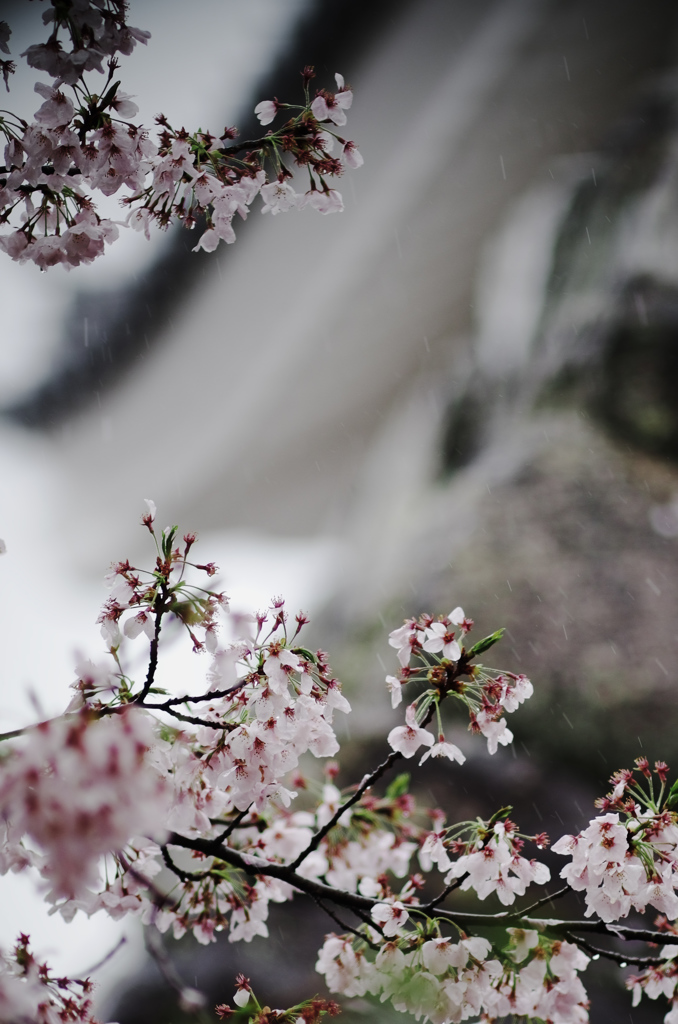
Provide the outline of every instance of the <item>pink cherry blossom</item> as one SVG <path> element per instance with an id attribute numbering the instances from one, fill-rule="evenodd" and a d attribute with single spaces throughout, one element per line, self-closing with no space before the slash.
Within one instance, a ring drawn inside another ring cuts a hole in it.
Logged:
<path id="1" fill-rule="evenodd" d="M 287 211 L 295 207 L 298 203 L 299 198 L 290 185 L 283 182 L 276 181 L 262 186 L 261 193 L 265 205 L 262 209 L 262 213 L 271 212 L 274 216 L 279 213 Z"/>
<path id="2" fill-rule="evenodd" d="M 430 747 L 434 742 L 434 736 L 425 729 L 416 726 L 416 709 L 414 705 L 409 705 L 406 711 L 406 725 L 394 728 L 388 735 L 387 740 L 392 749 L 399 751 L 404 757 L 409 758 L 413 756 L 422 744 Z"/>
<path id="3" fill-rule="evenodd" d="M 356 169 L 364 165 L 364 159 L 353 141 L 349 141 L 344 144 L 342 153 L 345 164 L 349 167 L 355 169 Z"/>
<path id="4" fill-rule="evenodd" d="M 266 100 L 257 104 L 254 109 L 254 112 L 262 125 L 266 125 L 270 123 L 275 119 L 278 109 L 278 105 L 276 101 Z"/>
<path id="5" fill-rule="evenodd" d="M 397 649 L 399 663 L 404 667 L 409 665 L 412 653 L 414 647 L 419 646 L 418 631 L 415 620 L 408 620 L 400 627 L 392 631 L 389 635 L 389 645 Z"/>
<path id="6" fill-rule="evenodd" d="M 476 716 L 476 723 L 481 732 L 487 738 L 488 752 L 491 754 L 497 753 L 498 745 L 507 745 L 513 741 L 513 734 L 508 728 L 504 719 L 496 719 L 487 710 L 482 710 Z"/>
<path id="7" fill-rule="evenodd" d="M 428 652 L 435 653 L 441 652 L 444 657 L 456 662 L 461 656 L 461 650 L 458 643 L 454 638 L 454 632 L 450 632 L 447 627 L 443 622 L 434 622 L 425 631 L 427 638 L 423 644 L 423 649 Z"/>
<path id="8" fill-rule="evenodd" d="M 386 679 L 387 686 L 391 696 L 391 703 L 393 709 L 397 708 L 400 704 L 402 700 L 402 686 L 400 681 L 398 678 L 387 674 Z"/>
<path id="9" fill-rule="evenodd" d="M 403 904 L 397 900 L 391 903 L 380 903 L 373 907 L 371 911 L 371 915 L 372 919 L 382 926 L 384 936 L 391 937 L 397 934 L 405 924 L 408 919 L 409 915 Z"/>
<path id="10" fill-rule="evenodd" d="M 343 211 L 343 200 L 341 194 L 336 190 L 332 189 L 322 190 L 312 189 L 301 196 L 298 204 L 299 208 L 303 208 L 307 205 L 309 205 L 318 212 L 322 214 L 329 214 Z"/>
<path id="11" fill-rule="evenodd" d="M 120 849 L 137 832 L 162 834 L 167 808 L 168 792 L 163 778 L 150 764 L 147 752 L 153 741 L 149 719 L 142 711 L 130 710 L 93 721 L 85 711 L 72 720 L 58 719 L 43 726 L 33 732 L 21 752 L 3 763 L 0 779 L 0 809 L 17 830 L 27 833 L 45 853 L 46 859 L 42 872 L 62 895 L 70 896 L 96 881 L 98 859 L 104 853 Z"/>
<path id="12" fill-rule="evenodd" d="M 338 92 L 334 94 L 325 91 L 318 94 L 311 105 L 311 109 L 315 117 L 320 121 L 331 120 L 335 125 L 340 126 L 346 124 L 346 116 L 345 111 L 351 107 L 353 96 L 352 91 L 345 89 L 343 76 L 339 74 L 335 76 Z"/>
<path id="13" fill-rule="evenodd" d="M 37 122 L 47 128 L 55 128 L 69 124 L 74 115 L 75 109 L 71 100 L 58 90 L 37 82 L 34 90 L 44 97 L 45 101 L 34 116 Z"/>
<path id="14" fill-rule="evenodd" d="M 446 742 L 444 736 L 440 736 L 439 741 L 432 746 L 425 752 L 420 761 L 420 765 L 424 763 L 428 757 L 445 757 L 460 764 L 465 763 L 466 757 L 456 745 Z"/>

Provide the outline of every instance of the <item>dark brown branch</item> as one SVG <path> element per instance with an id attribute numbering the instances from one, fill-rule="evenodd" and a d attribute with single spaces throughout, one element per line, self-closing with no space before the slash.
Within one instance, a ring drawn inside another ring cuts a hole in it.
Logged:
<path id="1" fill-rule="evenodd" d="M 209 871 L 199 873 L 186 871 L 174 863 L 165 844 L 161 848 L 163 859 L 167 867 L 182 881 L 200 881 L 211 876 Z"/>
<path id="2" fill-rule="evenodd" d="M 441 893 L 427 904 L 423 904 L 417 908 L 420 912 L 427 913 L 433 910 L 438 906 L 455 890 L 462 884 L 463 878 L 462 877 L 449 884 Z"/>
<path id="3" fill-rule="evenodd" d="M 214 841 L 218 843 L 223 843 L 225 839 L 227 839 L 246 817 L 250 810 L 252 805 L 251 805 L 244 810 L 238 813 L 234 819 L 228 824 L 226 828 L 219 836 L 215 837 Z"/>
<path id="4" fill-rule="evenodd" d="M 191 716 L 168 708 L 165 712 L 178 720 L 199 726 L 203 726 L 224 731 L 229 731 L 235 728 L 231 723 L 221 722 L 217 722 L 195 716 Z M 142 706 L 146 709 L 152 708 L 155 706 L 144 703 Z"/>
<path id="5" fill-rule="evenodd" d="M 526 908 L 514 914 L 509 915 L 510 918 L 522 918 L 531 913 L 535 910 L 542 906 L 552 902 L 556 899 L 571 891 L 569 885 L 567 885 L 562 888 L 551 895 L 547 895 L 541 898 Z"/>
<path id="6" fill-rule="evenodd" d="M 345 923 L 332 911 L 328 908 L 320 898 L 316 896 L 312 896 L 312 898 L 319 908 L 331 918 L 344 932 L 348 932 L 356 936 L 362 940 L 374 950 L 378 950 L 380 948 L 370 940 L 365 934 L 358 931 Z"/>
<path id="7" fill-rule="evenodd" d="M 168 838 L 168 844 L 195 850 L 209 856 L 215 857 L 224 861 L 252 876 L 263 875 L 276 878 L 289 883 L 301 891 L 313 897 L 329 900 L 336 904 L 352 909 L 356 908 L 369 912 L 379 901 L 332 887 L 327 884 L 304 878 L 296 873 L 291 865 L 276 864 L 248 854 L 243 854 L 215 841 L 199 839 L 190 839 L 175 833 Z"/>
<path id="8" fill-rule="evenodd" d="M 666 963 L 666 958 L 654 957 L 637 957 L 627 956 L 623 954 L 593 946 L 584 940 L 566 932 L 566 938 L 571 942 L 595 956 L 601 956 L 624 966 L 628 965 L 643 966 L 651 966 Z"/>
<path id="9" fill-rule="evenodd" d="M 253 855 L 241 853 L 213 840 L 192 839 L 173 833 L 168 840 L 168 844 L 194 850 L 224 861 L 254 877 L 259 875 L 278 878 L 311 897 L 330 901 L 336 905 L 350 909 L 373 927 L 379 930 L 378 925 L 369 918 L 370 910 L 384 901 L 336 888 L 325 883 L 303 877 L 296 873 L 292 865 L 277 864 Z M 507 917 L 506 911 L 495 914 L 479 914 L 438 910 L 436 916 L 470 927 L 495 925 Z M 413 912 L 421 909 L 415 904 L 409 908 Z"/>
<path id="10" fill-rule="evenodd" d="M 335 814 L 313 837 L 309 844 L 289 866 L 291 870 L 295 871 L 307 856 L 317 848 L 322 840 L 338 822 L 345 811 L 357 802 L 368 789 L 388 770 L 392 767 L 395 762 L 403 757 L 400 751 L 392 750 L 388 756 L 370 775 L 366 777 L 351 797 L 341 805 Z M 420 724 L 423 729 L 431 720 L 435 711 L 436 703 L 432 701 L 424 718 Z M 463 658 L 458 667 L 459 674 L 464 674 L 468 671 L 466 663 Z"/>
<path id="11" fill-rule="evenodd" d="M 259 139 L 251 140 L 246 140 L 231 146 L 221 148 L 218 151 L 220 155 L 227 157 L 232 154 L 248 150 L 256 150 L 276 143 L 273 136 L 266 136 Z"/>
<path id="12" fill-rule="evenodd" d="M 403 756 L 399 751 L 392 751 L 371 775 L 367 776 L 348 800 L 342 804 L 333 816 L 313 837 L 309 844 L 289 866 L 291 871 L 296 871 L 305 858 L 318 847 L 324 838 L 338 822 L 345 811 L 357 802 L 368 789 L 399 759 Z"/>
<path id="13" fill-rule="evenodd" d="M 233 686 L 227 689 L 219 691 L 211 691 L 206 694 L 194 696 L 186 695 L 179 697 L 169 699 L 161 703 L 144 703 L 144 708 L 155 710 L 163 710 L 167 711 L 171 708 L 181 704 L 198 703 L 221 699 L 237 691 L 247 684 L 247 679 L 243 679 Z"/>
<path id="14" fill-rule="evenodd" d="M 631 941 L 640 941 L 662 945 L 670 941 L 670 934 L 653 930 L 634 928 L 596 920 L 582 920 L 584 921 L 533 918 L 525 916 L 521 918 L 513 918 L 541 930 L 546 929 L 561 934 L 581 931 L 607 935 Z"/>
<path id="15" fill-rule="evenodd" d="M 367 917 L 374 906 L 383 901 L 336 888 L 321 882 L 305 878 L 296 873 L 292 864 L 284 865 L 266 861 L 256 856 L 241 853 L 213 840 L 191 839 L 172 833 L 167 844 L 191 849 L 222 860 L 252 876 L 269 876 L 282 880 L 315 899 L 326 900 L 351 910 L 359 915 Z M 615 925 L 601 921 L 581 921 L 535 918 L 501 911 L 495 914 L 481 914 L 440 909 L 436 907 L 436 916 L 458 925 L 471 928 L 496 926 L 516 922 L 541 931 L 546 931 L 565 936 L 578 931 L 590 932 L 635 941 L 663 944 L 667 942 L 667 933 Z M 427 905 L 419 906 L 415 904 L 408 908 L 412 913 L 427 912 Z M 374 927 L 373 923 L 368 917 L 368 923 Z"/>
<path id="16" fill-rule="evenodd" d="M 166 584 L 163 583 L 161 587 L 160 592 L 155 602 L 156 606 L 155 610 L 156 614 L 154 635 L 150 645 L 150 650 L 149 665 L 146 680 L 142 690 L 136 698 L 134 702 L 141 705 L 151 689 L 153 685 L 157 669 L 158 661 L 159 640 L 163 616 L 166 609 L 167 589 Z"/>

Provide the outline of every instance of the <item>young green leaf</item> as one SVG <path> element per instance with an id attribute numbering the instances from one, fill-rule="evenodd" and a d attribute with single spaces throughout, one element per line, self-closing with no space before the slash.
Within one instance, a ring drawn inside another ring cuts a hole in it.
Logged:
<path id="1" fill-rule="evenodd" d="M 477 642 L 468 652 L 468 657 L 474 657 L 485 652 L 503 637 L 504 631 L 503 627 L 492 634 Z"/>

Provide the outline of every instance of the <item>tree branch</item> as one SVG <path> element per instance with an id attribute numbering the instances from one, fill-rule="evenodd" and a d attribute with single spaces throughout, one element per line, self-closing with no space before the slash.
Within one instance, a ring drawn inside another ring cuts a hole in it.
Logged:
<path id="1" fill-rule="evenodd" d="M 367 936 L 341 921 L 341 919 L 330 910 L 319 897 L 313 895 L 312 898 L 319 908 L 325 913 L 345 932 L 351 933 L 365 942 L 374 950 L 378 950 L 380 948 L 370 940 Z"/>
<path id="2" fill-rule="evenodd" d="M 228 824 L 226 828 L 219 836 L 215 837 L 214 842 L 223 843 L 225 839 L 227 839 L 246 817 L 250 810 L 252 805 L 249 805 L 246 809 L 238 813 L 234 819 Z"/>
<path id="3" fill-rule="evenodd" d="M 509 917 L 522 918 L 536 909 L 555 900 L 570 891 L 570 886 L 566 885 L 555 893 L 551 895 L 547 895 L 541 898 L 523 910 L 509 916 Z"/>
<path id="4" fill-rule="evenodd" d="M 370 776 L 366 776 L 356 791 L 346 802 L 342 804 L 333 816 L 313 837 L 309 844 L 288 867 L 295 872 L 305 858 L 319 846 L 322 840 L 338 822 L 345 811 L 357 802 L 368 789 L 399 759 L 403 756 L 399 751 L 392 751 Z"/>
<path id="5" fill-rule="evenodd" d="M 546 929 L 562 934 L 581 931 L 608 935 L 633 941 L 640 941 L 662 945 L 670 941 L 670 935 L 665 932 L 621 926 L 611 923 L 595 920 L 572 921 L 553 919 L 543 919 L 524 916 L 516 919 L 540 930 Z"/>
<path id="6" fill-rule="evenodd" d="M 567 933 L 566 938 L 581 948 L 589 952 L 594 956 L 601 956 L 618 963 L 621 965 L 650 966 L 666 963 L 666 959 L 658 957 L 640 957 L 626 956 L 623 954 L 593 946 L 582 939 Z"/>
<path id="7" fill-rule="evenodd" d="M 457 879 L 444 888 L 441 893 L 427 904 L 422 905 L 417 909 L 422 912 L 427 913 L 431 911 L 441 904 L 448 896 L 462 884 L 463 877 Z"/>
<path id="8" fill-rule="evenodd" d="M 153 685 L 157 668 L 158 660 L 159 640 L 163 616 L 166 609 L 167 587 L 163 582 L 160 590 L 158 606 L 156 612 L 154 635 L 150 645 L 150 652 L 149 665 L 146 680 L 142 690 L 139 695 L 135 698 L 135 703 L 142 704 Z"/>
<path id="9" fill-rule="evenodd" d="M 198 703 L 221 699 L 239 690 L 247 683 L 247 679 L 243 679 L 236 684 L 224 690 L 218 691 L 210 691 L 206 694 L 194 696 L 188 695 L 169 699 L 161 703 L 144 703 L 144 707 L 148 709 L 159 710 L 168 710 L 172 707 L 182 704 Z"/>
<path id="10" fill-rule="evenodd" d="M 384 901 L 330 886 L 325 883 L 303 877 L 296 872 L 294 864 L 284 865 L 264 860 L 257 856 L 241 853 L 214 840 L 190 839 L 175 833 L 169 837 L 168 844 L 191 849 L 222 860 L 252 876 L 260 875 L 278 878 L 314 899 L 326 900 L 351 910 L 361 916 L 368 916 L 373 907 Z M 537 918 L 500 911 L 494 914 L 482 914 L 438 909 L 436 898 L 431 904 L 411 905 L 408 909 L 413 913 L 428 913 L 430 909 L 435 909 L 435 916 L 462 927 L 476 928 L 489 927 L 515 922 L 540 931 L 549 931 L 565 937 L 579 931 L 602 934 L 631 941 L 640 941 L 662 945 L 667 942 L 667 933 L 621 926 L 601 921 L 584 921 Z M 368 917 L 367 924 L 374 925 Z"/>

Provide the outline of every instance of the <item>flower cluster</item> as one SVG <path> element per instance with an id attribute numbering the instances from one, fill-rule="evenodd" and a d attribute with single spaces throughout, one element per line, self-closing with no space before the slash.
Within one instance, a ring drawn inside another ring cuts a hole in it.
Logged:
<path id="1" fill-rule="evenodd" d="M 28 936 L 22 934 L 10 955 L 0 955 L 0 1021 L 10 1024 L 60 1024 L 64 1022 L 81 1022 L 85 1024 L 97 1024 L 93 1017 L 90 995 L 93 986 L 89 979 L 74 980 L 52 976 L 46 963 L 37 961 L 30 949 Z"/>
<path id="2" fill-rule="evenodd" d="M 340 1013 L 340 1007 L 336 1002 L 315 996 L 287 1009 L 273 1009 L 267 1006 L 262 1006 L 255 994 L 249 979 L 240 974 L 236 980 L 236 992 L 233 999 L 235 1009 L 227 1004 L 218 1005 L 215 1009 L 218 1018 L 237 1024 L 241 1021 L 246 1021 L 250 1024 L 317 1024 L 326 1015 L 333 1017 Z"/>
<path id="3" fill-rule="evenodd" d="M 665 959 L 665 963 L 657 963 L 648 968 L 637 975 L 631 975 L 627 980 L 627 986 L 632 992 L 632 1003 L 634 1007 L 638 1005 L 643 994 L 652 1000 L 663 997 L 670 1001 L 671 1007 L 664 1019 L 665 1024 L 678 1024 L 678 963 L 675 959 L 678 955 L 678 945 L 673 944 L 664 947 L 662 955 Z"/>
<path id="4" fill-rule="evenodd" d="M 43 19 L 52 28 L 48 41 L 28 47 L 23 55 L 32 67 L 52 78 L 52 84 L 38 82 L 35 88 L 43 100 L 31 124 L 8 112 L 0 116 L 0 134 L 5 137 L 4 166 L 0 168 L 0 224 L 11 225 L 12 231 L 0 235 L 0 248 L 18 262 L 32 261 L 42 269 L 58 264 L 69 268 L 94 260 L 118 235 L 119 222 L 99 216 L 88 190 L 110 196 L 126 190 L 121 201 L 128 210 L 125 224 L 148 235 L 152 222 L 164 228 L 177 220 L 190 228 L 207 224 L 195 248 L 213 251 L 221 241 L 234 242 L 234 215 L 245 218 L 254 199 L 261 193 L 264 212 L 276 213 L 309 205 L 323 214 L 342 211 L 342 197 L 328 180 L 362 164 L 362 158 L 354 143 L 337 135 L 336 128 L 344 124 L 353 94 L 338 74 L 336 93 L 323 89 L 311 97 L 312 68 L 303 70 L 304 103 L 298 106 L 266 100 L 255 108 L 261 122 L 268 125 L 282 110 L 288 116 L 283 126 L 254 141 L 236 142 L 237 129 L 227 128 L 219 135 L 173 129 L 166 117 L 159 115 L 160 137 L 154 143 L 145 129 L 132 121 L 139 108 L 119 86 L 117 54 L 129 54 L 137 42 L 146 43 L 150 34 L 126 24 L 126 4 L 121 0 L 53 0 Z M 291 185 L 290 162 L 308 173 L 308 190 L 298 195 Z M 91 71 L 106 74 L 105 84 L 95 89 L 83 77 Z M 8 53 L 9 27 L 0 22 L 0 46 Z M 6 79 L 11 62 L 2 61 Z M 332 155 L 338 143 L 342 155 Z"/>
<path id="5" fill-rule="evenodd" d="M 430 756 L 445 757 L 463 764 L 465 758 L 457 746 L 445 741 L 440 714 L 440 705 L 447 697 L 453 697 L 465 704 L 469 713 L 471 730 L 482 734 L 487 740 L 489 754 L 495 754 L 499 746 L 512 743 L 513 735 L 507 726 L 504 714 L 515 711 L 523 701 L 532 696 L 534 686 L 526 676 L 505 672 L 494 675 L 473 660 L 496 643 L 502 636 L 502 629 L 467 648 L 461 642 L 475 625 L 458 606 L 447 617 L 435 619 L 429 615 L 422 615 L 418 620 L 410 619 L 389 634 L 389 644 L 396 648 L 401 668 L 398 678 L 389 674 L 386 678 L 394 709 L 402 701 L 402 687 L 409 683 L 426 683 L 428 688 L 406 709 L 406 726 L 393 729 L 388 739 L 393 748 L 409 758 L 423 745 L 429 747 L 420 761 L 424 761 Z M 438 738 L 420 726 L 431 719 L 435 710 L 438 724 Z"/>
<path id="6" fill-rule="evenodd" d="M 537 932 L 510 928 L 511 942 L 505 950 L 496 950 L 486 938 L 461 936 L 457 942 L 439 933 L 429 937 L 421 930 L 406 933 L 400 927 L 396 937 L 385 943 L 373 958 L 367 946 L 345 936 L 328 935 L 315 968 L 325 976 L 329 991 L 353 996 L 371 994 L 383 1001 L 390 999 L 397 1011 L 413 1014 L 418 1020 L 422 1016 L 436 1024 L 452 1024 L 482 1014 L 482 1019 L 488 1021 L 512 1015 L 549 1021 L 553 1024 L 577 1024 L 588 1020 L 586 993 L 577 973 L 587 967 L 588 959 L 574 944 L 540 938 Z"/>
<path id="7" fill-rule="evenodd" d="M 123 708 L 119 713 L 97 719 L 88 710 L 39 725 L 19 749 L 5 760 L 0 781 L 0 813 L 12 837 L 0 857 L 0 867 L 5 870 L 35 864 L 54 887 L 54 895 L 72 899 L 88 886 L 100 884 L 98 861 L 102 855 L 123 846 L 133 834 L 143 831 L 161 838 L 168 808 L 169 787 L 148 756 L 155 739 L 146 714 L 134 708 Z M 24 837 L 38 847 L 39 853 L 19 841 Z"/>
<path id="8" fill-rule="evenodd" d="M 605 808 L 619 808 L 618 814 L 611 811 L 596 818 L 577 836 L 564 835 L 553 847 L 554 852 L 573 857 L 560 873 L 573 890 L 586 892 L 587 916 L 595 913 L 604 921 L 611 922 L 627 916 L 632 908 L 641 912 L 651 905 L 673 921 L 678 916 L 678 824 L 671 808 L 672 797 L 664 803 L 667 766 L 659 761 L 654 768 L 659 782 L 658 794 L 654 792 L 652 773 L 645 757 L 636 760 L 636 773 L 649 780 L 649 791 L 645 792 L 634 778 L 634 771 L 624 769 L 612 776 L 613 791 L 598 803 Z"/>
<path id="9" fill-rule="evenodd" d="M 481 901 L 494 892 L 504 906 L 513 904 L 516 897 L 524 895 L 528 884 L 545 884 L 550 878 L 550 872 L 547 866 L 533 859 L 529 860 L 521 855 L 525 839 L 531 839 L 541 848 L 549 842 L 545 833 L 532 837 L 522 836 L 511 820 L 483 823 L 471 822 L 458 825 L 438 833 L 432 833 L 422 849 L 423 857 L 436 862 L 440 871 L 449 870 L 444 883 L 449 886 L 454 880 L 463 879 L 460 885 L 461 890 L 473 889 Z M 449 857 L 449 852 L 462 854 L 453 863 Z"/>
<path id="10" fill-rule="evenodd" d="M 110 591 L 99 618 L 107 653 L 103 661 L 79 661 L 70 704 L 61 718 L 4 736 L 0 766 L 0 871 L 32 871 L 52 885 L 46 899 L 68 920 L 76 914 L 134 915 L 157 931 L 192 935 L 207 944 L 222 930 L 232 942 L 267 935 L 268 905 L 308 894 L 344 931 L 327 937 L 316 965 L 331 992 L 390 1000 L 397 1010 L 441 1024 L 476 1018 L 491 1022 L 510 1015 L 560 1024 L 585 1024 L 589 1005 L 579 974 L 589 963 L 588 953 L 621 961 L 619 951 L 592 947 L 579 931 L 664 945 L 663 955 L 631 958 L 641 971 L 628 980 L 635 998 L 665 996 L 671 1002 L 666 1024 L 678 1021 L 676 948 L 678 816 L 678 781 L 669 789 L 667 765 L 638 758 L 634 770 L 616 772 L 597 816 L 577 835 L 560 838 L 553 849 L 572 858 L 561 873 L 567 888 L 514 910 L 529 887 L 549 882 L 549 867 L 524 853 L 527 840 L 541 850 L 550 842 L 546 834 L 524 835 L 502 807 L 488 818 L 447 824 L 443 809 L 423 810 L 409 789 L 410 774 L 401 772 L 380 791 L 380 781 L 399 760 L 411 759 L 418 750 L 463 764 L 464 756 L 444 735 L 441 707 L 449 697 L 462 701 L 470 714 L 472 733 L 484 734 L 492 753 L 506 738 L 505 716 L 533 693 L 525 676 L 487 670 L 476 660 L 501 638 L 501 630 L 469 646 L 470 621 L 459 607 L 443 619 L 425 615 L 390 633 L 401 665 L 401 677 L 388 679 L 397 704 L 404 684 L 423 684 L 406 710 L 406 723 L 390 731 L 386 758 L 357 784 L 341 787 L 333 715 L 351 711 L 323 651 L 313 651 L 301 641 L 306 615 L 289 616 L 281 598 L 254 615 L 232 615 L 226 595 L 201 585 L 219 572 L 213 563 L 193 560 L 194 534 L 178 539 L 176 527 L 156 531 L 156 506 L 148 499 L 142 521 L 155 547 L 155 562 L 148 570 L 118 561 L 105 579 Z M 0 959 L 0 1022 L 89 1020 L 88 982 L 52 979 L 45 965 L 37 965 L 22 937 L 13 957 Z M 217 1006 L 218 1017 L 251 1024 L 315 1024 L 337 1004 L 316 996 L 284 1011 L 259 1004 L 247 979 L 240 978 L 232 1006 Z M 173 696 L 157 683 L 161 647 L 170 628 L 184 630 L 195 652 L 208 660 L 203 682 Z M 570 890 L 585 891 L 589 921 L 531 917 L 533 910 Z M 651 906 L 663 913 L 659 933 L 618 926 L 617 920 Z M 204 997 L 168 974 L 185 1012 L 203 1012 Z M 469 896 L 506 908 L 482 913 L 466 911 Z M 131 672 L 145 645 L 148 669 L 140 680 Z M 426 728 L 435 716 L 438 739 Z"/>

